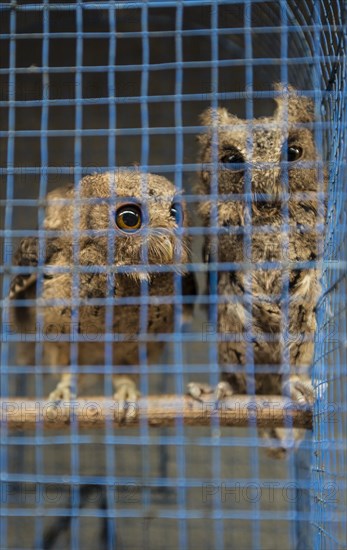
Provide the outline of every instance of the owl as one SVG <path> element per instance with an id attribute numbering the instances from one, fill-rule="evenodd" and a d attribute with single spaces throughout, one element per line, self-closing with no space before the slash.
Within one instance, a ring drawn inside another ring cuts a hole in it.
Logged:
<path id="1" fill-rule="evenodd" d="M 313 358 L 316 323 L 315 309 L 320 292 L 318 261 L 320 257 L 324 223 L 324 194 L 326 187 L 326 177 L 316 149 L 313 130 L 315 119 L 313 102 L 292 88 L 277 84 L 275 98 L 276 106 L 273 116 L 249 120 L 243 120 L 229 113 L 225 108 L 209 109 L 201 115 L 202 124 L 208 127 L 207 132 L 199 137 L 201 170 L 198 191 L 201 195 L 200 212 L 207 235 L 204 245 L 205 262 L 218 262 L 217 279 L 208 292 L 218 294 L 217 323 L 219 363 L 222 371 L 221 380 L 217 388 L 217 398 L 239 393 L 288 395 L 295 401 L 312 403 L 313 393 L 309 372 Z M 262 432 L 263 436 L 281 440 L 277 447 L 269 451 L 272 456 L 286 456 L 285 440 L 288 430 L 277 428 Z M 189 392 L 197 399 L 207 387 L 193 382 L 189 386 Z M 294 440 L 302 435 L 298 430 L 293 430 Z"/>
<path id="2" fill-rule="evenodd" d="M 182 197 L 173 184 L 164 177 L 130 170 L 91 175 L 83 178 L 76 189 L 73 184 L 55 190 L 47 194 L 45 216 L 42 232 L 43 238 L 24 238 L 16 254 L 16 262 L 19 266 L 34 268 L 15 277 L 10 288 L 11 319 L 18 332 L 39 333 L 42 344 L 42 364 L 52 367 L 61 374 L 61 380 L 49 396 L 50 402 L 66 401 L 77 397 L 71 365 L 75 365 L 79 390 L 91 380 L 92 376 L 78 373 L 79 365 L 97 365 L 102 375 L 106 370 L 105 361 L 112 361 L 111 368 L 115 399 L 126 416 L 126 402 L 137 402 L 138 396 L 139 364 L 156 361 L 164 345 L 155 335 L 170 332 L 174 329 L 175 277 L 191 280 L 185 269 L 189 256 L 189 244 L 185 229 L 187 224 L 187 213 Z M 28 345 L 22 349 L 19 361 L 28 365 Z M 35 307 L 26 304 L 24 300 L 35 300 Z"/>

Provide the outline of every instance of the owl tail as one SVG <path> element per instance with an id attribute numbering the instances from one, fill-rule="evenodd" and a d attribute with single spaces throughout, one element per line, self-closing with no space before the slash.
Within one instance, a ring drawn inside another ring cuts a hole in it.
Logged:
<path id="1" fill-rule="evenodd" d="M 299 443 L 304 438 L 305 430 L 297 428 L 288 429 L 284 428 L 274 428 L 270 429 L 263 429 L 259 430 L 260 436 L 270 441 L 265 448 L 266 452 L 269 457 L 277 459 L 286 459 L 289 453 L 296 449 Z M 273 440 L 277 440 L 275 446 Z"/>

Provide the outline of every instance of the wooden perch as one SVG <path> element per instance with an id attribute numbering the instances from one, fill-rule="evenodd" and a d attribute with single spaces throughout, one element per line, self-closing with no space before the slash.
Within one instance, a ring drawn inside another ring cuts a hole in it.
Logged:
<path id="1" fill-rule="evenodd" d="M 58 429 L 65 428 L 73 422 L 77 422 L 80 428 L 104 428 L 107 421 L 118 427 L 133 426 L 138 426 L 141 419 L 153 427 L 174 426 L 176 421 L 181 421 L 188 426 L 209 426 L 211 422 L 218 421 L 220 426 L 239 427 L 244 427 L 252 425 L 262 427 L 294 427 L 312 429 L 312 410 L 307 406 L 301 405 L 281 396 L 259 396 L 253 397 L 242 395 L 236 395 L 221 402 L 217 410 L 211 396 L 199 402 L 187 396 L 167 395 L 139 398 L 138 403 L 129 403 L 126 420 L 122 419 L 124 415 L 124 409 L 120 412 L 118 403 L 110 399 L 100 397 L 90 397 L 80 398 L 70 403 L 55 404 L 44 400 L 31 400 L 23 398 L 0 399 L 0 417 L 1 423 L 5 423 L 10 430 L 19 429 L 35 429 L 39 422 L 46 428 Z"/>

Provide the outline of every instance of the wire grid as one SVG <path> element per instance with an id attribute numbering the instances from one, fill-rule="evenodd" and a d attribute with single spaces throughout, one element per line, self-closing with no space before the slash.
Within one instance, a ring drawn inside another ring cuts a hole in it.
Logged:
<path id="1" fill-rule="evenodd" d="M 323 264 L 323 293 L 317 309 L 320 327 L 320 336 L 317 340 L 314 376 L 317 386 L 321 388 L 321 398 L 315 403 L 315 437 L 313 447 L 312 468 L 314 541 L 315 547 L 328 548 L 345 548 L 347 539 L 346 522 L 346 396 L 346 204 L 346 92 L 344 88 L 346 77 L 346 25 L 343 33 L 326 32 L 321 45 L 323 55 L 329 50 L 329 45 L 333 43 L 336 50 L 336 62 L 328 62 L 323 72 L 329 93 L 325 95 L 322 104 L 323 116 L 332 123 L 325 134 L 325 149 L 329 163 L 329 180 L 330 184 L 328 196 L 327 225 Z M 344 13 L 336 13 L 346 23 L 346 5 L 343 5 Z"/>
<path id="2" fill-rule="evenodd" d="M 256 429 L 186 428 L 179 420 L 174 428 L 152 430 L 143 421 L 138 429 L 116 431 L 108 424 L 104 433 L 80 432 L 74 422 L 66 433 L 45 433 L 39 423 L 35 433 L 11 433 L 2 424 L 1 473 L 1 548 L 161 548 L 164 540 L 167 548 L 278 548 L 344 548 L 346 544 L 345 494 L 346 448 L 346 317 L 344 177 L 346 154 L 344 3 L 323 1 L 294 3 L 281 1 L 219 2 L 81 2 L 1 3 L 1 42 L 4 53 L 1 68 L 1 132 L 3 239 L 3 299 L 7 294 L 13 272 L 12 253 L 20 237 L 34 235 L 44 244 L 45 236 L 41 226 L 44 215 L 43 200 L 48 190 L 73 181 L 77 187 L 82 175 L 139 162 L 143 172 L 161 173 L 185 189 L 188 204 L 193 211 L 197 200 L 191 186 L 197 170 L 194 136 L 199 133 L 198 116 L 207 106 L 225 105 L 241 116 L 252 117 L 271 110 L 272 81 L 288 82 L 312 96 L 323 123 L 316 125 L 315 138 L 318 146 L 324 141 L 325 157 L 329 162 L 328 226 L 323 267 L 324 295 L 320 302 L 313 377 L 322 389 L 316 404 L 312 457 L 309 438 L 302 443 L 302 454 L 292 455 L 286 463 L 277 464 L 263 456 Z M 202 342 L 203 312 L 196 310 L 193 328 L 182 334 L 178 323 L 183 301 L 177 279 L 175 302 L 175 332 L 167 336 L 168 348 L 160 363 L 149 366 L 143 349 L 139 366 L 142 393 L 183 392 L 187 380 L 201 376 L 215 385 L 219 377 L 217 344 Z M 48 391 L 40 334 L 35 345 L 35 364 L 16 366 L 7 331 L 7 308 L 3 308 L 3 340 L 1 350 L 1 397 L 16 395 L 46 396 Z M 197 221 L 192 230 L 196 252 L 192 266 L 203 289 L 203 267 L 198 259 L 202 232 Z M 99 393 L 111 396 L 111 345 L 105 344 L 105 382 Z M 76 344 L 72 346 L 72 367 L 77 371 Z M 146 309 L 141 308 L 141 324 L 146 333 Z M 216 282 L 212 282 L 211 305 L 216 303 Z M 216 318 L 216 304 L 211 313 Z"/>

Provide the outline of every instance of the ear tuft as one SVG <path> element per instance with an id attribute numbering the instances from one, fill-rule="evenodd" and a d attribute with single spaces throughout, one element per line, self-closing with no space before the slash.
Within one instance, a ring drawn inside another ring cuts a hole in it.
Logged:
<path id="1" fill-rule="evenodd" d="M 274 90 L 280 94 L 275 97 L 275 100 L 277 107 L 274 114 L 274 118 L 279 119 L 288 120 L 288 122 L 297 122 L 301 123 L 312 122 L 315 120 L 314 103 L 311 99 L 300 94 L 293 86 L 280 83 L 274 83 Z"/>
<path id="2" fill-rule="evenodd" d="M 238 121 L 238 117 L 230 114 L 226 108 L 219 107 L 217 108 L 209 108 L 204 111 L 199 117 L 202 125 L 209 128 L 206 133 L 197 136 L 197 139 L 200 144 L 205 145 L 210 142 L 211 138 L 212 129 L 216 128 L 220 129 L 221 126 L 225 126 Z"/>
<path id="3" fill-rule="evenodd" d="M 226 108 L 219 107 L 215 109 L 213 108 L 209 108 L 203 112 L 200 116 L 200 120 L 202 125 L 207 126 L 211 126 L 218 125 L 216 126 L 224 125 L 228 124 L 230 120 L 230 116 Z"/>

